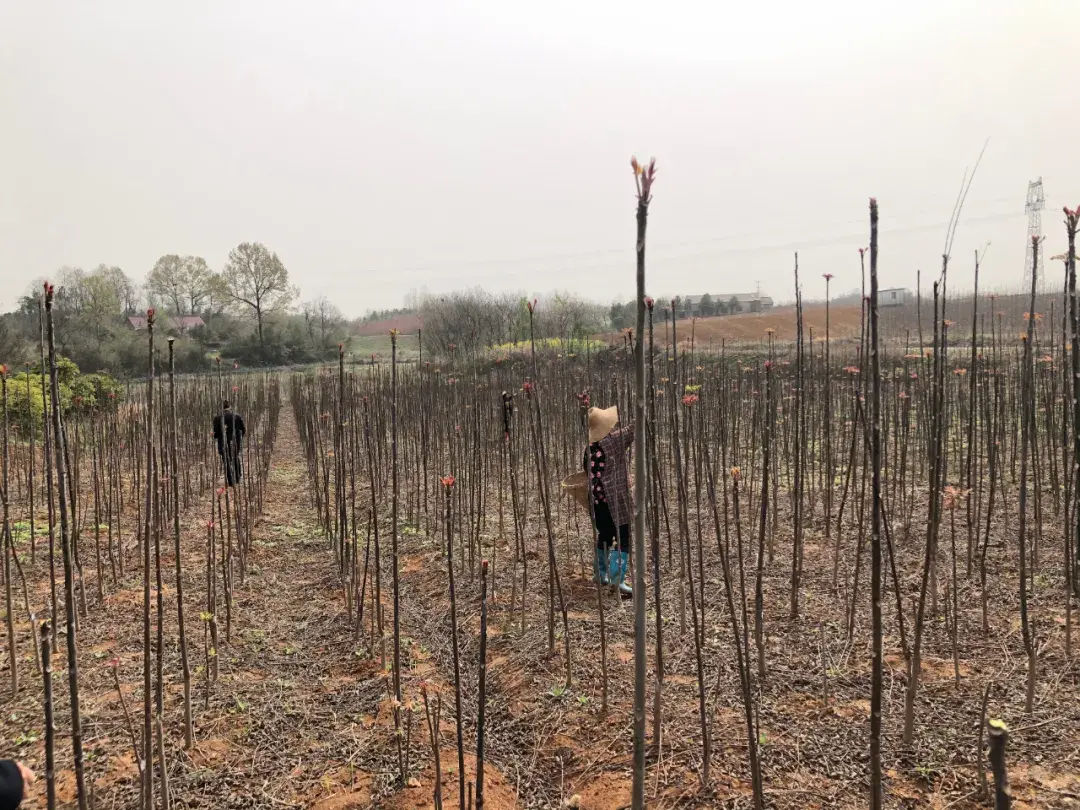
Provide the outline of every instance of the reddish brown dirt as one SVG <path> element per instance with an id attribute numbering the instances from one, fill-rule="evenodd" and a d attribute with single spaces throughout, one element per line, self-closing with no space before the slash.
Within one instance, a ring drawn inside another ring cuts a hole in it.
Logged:
<path id="1" fill-rule="evenodd" d="M 784 343 L 796 340 L 796 309 L 786 305 L 763 312 L 678 320 L 676 327 L 680 344 L 686 345 L 692 340 L 699 348 L 718 347 L 721 341 L 737 344 L 764 344 L 769 338 L 771 328 L 773 340 Z M 1005 295 L 1001 296 L 981 296 L 977 302 L 969 296 L 948 301 L 946 318 L 951 322 L 950 335 L 953 341 L 969 341 L 971 333 L 973 312 L 977 310 L 981 331 L 988 333 L 993 328 L 1006 335 L 1018 334 L 1026 328 L 1025 314 L 1030 304 L 1024 296 Z M 913 294 L 906 305 L 879 308 L 880 328 L 883 340 L 917 345 L 920 322 L 916 301 Z M 829 308 L 829 334 L 832 341 L 858 341 L 862 316 L 860 304 L 832 304 Z M 823 303 L 811 303 L 803 307 L 804 335 L 808 342 L 812 331 L 815 344 L 824 339 L 826 332 L 826 309 Z M 1035 308 L 1040 330 L 1060 329 L 1061 297 L 1041 296 Z M 922 326 L 925 341 L 929 342 L 932 335 L 932 297 L 924 297 Z M 670 323 L 665 323 L 657 310 L 654 328 L 655 340 L 667 346 L 670 342 Z M 618 334 L 609 334 L 602 337 L 608 342 L 622 340 Z"/>
<path id="2" fill-rule="evenodd" d="M 395 317 L 357 325 L 354 330 L 354 334 L 362 336 L 387 336 L 392 329 L 396 329 L 403 334 L 414 334 L 423 326 L 419 315 L 401 315 Z"/>
<path id="3" fill-rule="evenodd" d="M 399 792 L 383 805 L 387 810 L 434 810 L 435 767 L 433 757 L 422 773 L 412 779 L 411 784 Z M 485 784 L 484 807 L 488 810 L 515 810 L 520 806 L 516 792 L 499 770 L 488 763 L 485 767 Z M 442 796 L 444 808 L 454 808 L 459 806 L 458 773 L 456 748 L 451 743 L 452 734 L 446 734 L 447 739 L 440 751 L 442 774 Z M 468 790 L 476 783 L 476 756 L 468 753 L 465 757 L 466 796 L 474 795 Z"/>
<path id="4" fill-rule="evenodd" d="M 763 313 L 741 313 L 733 315 L 681 320 L 676 323 L 677 335 L 680 344 L 694 340 L 695 344 L 704 347 L 718 345 L 722 340 L 739 343 L 767 342 L 769 330 L 773 329 L 773 340 L 790 341 L 796 338 L 795 308 L 782 306 Z M 829 334 L 834 339 L 858 338 L 861 314 L 859 306 L 832 306 L 829 312 Z M 804 308 L 804 327 L 808 338 L 811 328 L 816 339 L 825 335 L 825 306 L 809 306 Z M 670 344 L 670 325 L 666 326 L 658 319 L 653 327 L 657 343 Z M 604 339 L 613 340 L 618 336 L 608 335 Z"/>

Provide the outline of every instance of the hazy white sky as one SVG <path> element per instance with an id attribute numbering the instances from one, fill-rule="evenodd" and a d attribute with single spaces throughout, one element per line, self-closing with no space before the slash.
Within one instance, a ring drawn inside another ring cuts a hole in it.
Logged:
<path id="1" fill-rule="evenodd" d="M 605 300 L 632 297 L 634 201 L 628 158 L 656 156 L 660 170 L 650 222 L 649 287 L 654 294 L 750 291 L 756 285 L 781 300 L 792 297 L 792 251 L 799 249 L 806 297 L 822 294 L 821 272 L 833 272 L 835 291 L 858 286 L 858 247 L 867 243 L 867 197 L 876 195 L 881 206 L 883 285 L 914 285 L 916 268 L 932 273 L 940 264 L 945 228 L 963 172 L 991 138 L 954 244 L 955 285 L 967 284 L 972 251 L 991 240 L 984 278 L 988 284 L 1018 288 L 1023 273 L 1026 182 L 1041 175 L 1046 183 L 1046 257 L 1064 249 L 1061 205 L 1080 205 L 1080 113 L 1077 66 L 1078 0 L 909 0 L 903 3 L 779 0 L 770 3 L 518 2 L 202 0 L 187 3 L 11 1 L 0 5 L 0 306 L 10 307 L 30 280 L 66 265 L 115 264 L 141 280 L 161 253 L 199 253 L 216 269 L 236 242 L 259 240 L 278 252 L 306 296 L 328 294 L 349 314 L 401 304 L 409 290 L 443 291 L 470 285 L 533 292 L 566 289 Z"/>

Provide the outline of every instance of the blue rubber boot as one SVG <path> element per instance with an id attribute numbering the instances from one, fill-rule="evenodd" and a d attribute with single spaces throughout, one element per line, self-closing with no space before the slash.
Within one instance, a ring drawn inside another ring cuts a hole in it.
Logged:
<path id="1" fill-rule="evenodd" d="M 609 565 L 610 575 L 609 579 L 611 584 L 616 587 L 621 597 L 628 597 L 633 595 L 632 588 L 624 581 L 629 569 L 629 565 L 630 555 L 616 549 L 611 552 L 611 561 Z"/>
<path id="2" fill-rule="evenodd" d="M 605 586 L 609 583 L 608 572 L 608 560 L 607 549 L 603 546 L 594 548 L 594 577 L 593 581 Z"/>

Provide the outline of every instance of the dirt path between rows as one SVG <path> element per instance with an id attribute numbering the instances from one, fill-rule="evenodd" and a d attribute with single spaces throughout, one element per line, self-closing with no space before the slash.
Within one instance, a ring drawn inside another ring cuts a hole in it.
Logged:
<path id="1" fill-rule="evenodd" d="M 397 772 L 396 759 L 388 759 L 393 738 L 386 684 L 378 666 L 353 639 L 330 547 L 318 528 L 310 502 L 308 476 L 291 410 L 283 407 L 278 441 L 269 473 L 265 512 L 255 523 L 245 583 L 234 585 L 231 641 L 225 642 L 224 608 L 220 606 L 219 676 L 207 699 L 204 638 L 206 529 L 209 495 L 183 516 L 184 599 L 193 688 L 195 744 L 191 751 L 183 751 L 183 709 L 172 554 L 164 549 L 166 730 L 172 808 L 284 808 L 326 810 L 369 807 L 378 796 L 393 793 Z M 142 592 L 140 572 L 129 572 L 99 604 L 94 597 L 79 632 L 80 685 L 87 780 L 96 810 L 127 810 L 138 805 L 139 776 L 129 730 L 113 681 L 114 666 L 138 736 L 142 719 Z M 23 806 L 31 810 L 45 807 L 43 713 L 40 682 L 26 638 L 22 689 L 0 723 L 8 754 L 25 760 L 41 776 Z M 75 807 L 64 645 L 53 659 L 56 699 L 58 797 L 62 807 Z"/>
<path id="2" fill-rule="evenodd" d="M 221 680 L 214 686 L 210 710 L 201 714 L 197 729 L 199 739 L 176 789 L 180 807 L 238 807 L 343 808 L 368 806 L 372 789 L 380 787 L 378 752 L 383 748 L 372 728 L 378 705 L 385 697 L 385 687 L 370 661 L 361 656 L 351 634 L 329 544 L 319 531 L 309 499 L 308 476 L 291 410 L 282 409 L 280 434 L 268 480 L 265 512 L 256 525 L 245 585 L 236 590 L 232 642 L 221 649 Z"/>

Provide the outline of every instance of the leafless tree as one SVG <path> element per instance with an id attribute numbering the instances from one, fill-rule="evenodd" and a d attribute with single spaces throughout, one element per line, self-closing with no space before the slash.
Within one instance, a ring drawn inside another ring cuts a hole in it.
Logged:
<path id="1" fill-rule="evenodd" d="M 309 339 L 314 347 L 325 350 L 331 348 L 333 344 L 337 342 L 336 337 L 344 323 L 344 318 L 337 306 L 324 296 L 303 302 L 301 309 Z"/>
<path id="2" fill-rule="evenodd" d="M 213 275 L 204 258 L 197 256 L 181 256 L 174 254 L 161 256 L 147 277 L 146 286 L 155 303 L 163 305 L 173 315 L 193 315 L 200 312 L 209 297 Z"/>
<path id="3" fill-rule="evenodd" d="M 222 275 L 228 287 L 228 293 L 232 301 L 256 319 L 260 345 L 265 345 L 264 322 L 268 315 L 287 307 L 296 294 L 296 290 L 290 284 L 288 271 L 278 256 L 260 243 L 244 242 L 231 250 Z"/>

